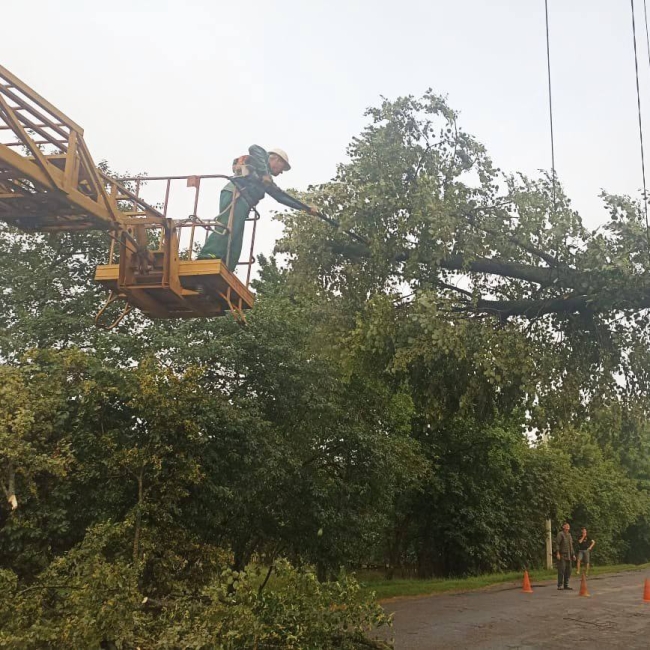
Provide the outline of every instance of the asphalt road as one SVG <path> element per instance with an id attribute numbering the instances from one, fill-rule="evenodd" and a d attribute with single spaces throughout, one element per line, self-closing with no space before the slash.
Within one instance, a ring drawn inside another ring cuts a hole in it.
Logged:
<path id="1" fill-rule="evenodd" d="M 578 596 L 580 581 L 574 575 L 571 585 L 575 591 L 558 591 L 553 582 L 533 583 L 533 594 L 523 594 L 520 586 L 511 585 L 474 592 L 392 600 L 383 603 L 385 611 L 394 613 L 393 635 L 396 650 L 478 649 L 482 650 L 580 648 L 611 650 L 620 649 L 650 649 L 650 603 L 643 603 L 643 587 L 647 572 L 627 572 L 588 579 L 589 598 Z"/>

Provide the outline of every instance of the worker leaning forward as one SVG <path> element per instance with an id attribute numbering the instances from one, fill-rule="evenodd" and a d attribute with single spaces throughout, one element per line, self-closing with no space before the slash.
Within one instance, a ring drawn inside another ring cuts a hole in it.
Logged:
<path id="1" fill-rule="evenodd" d="M 222 227 L 211 233 L 199 254 L 197 259 L 221 259 L 225 261 L 229 269 L 234 271 L 240 257 L 243 241 L 245 223 L 249 213 L 264 197 L 268 193 L 278 202 L 292 209 L 304 210 L 317 215 L 317 210 L 293 198 L 278 187 L 271 178 L 291 169 L 286 152 L 278 148 L 272 149 L 268 152 L 255 144 L 249 148 L 249 155 L 240 157 L 233 162 L 234 177 L 223 189 L 220 196 L 220 213 L 216 220 Z M 228 227 L 232 211 L 232 232 L 228 233 Z"/>

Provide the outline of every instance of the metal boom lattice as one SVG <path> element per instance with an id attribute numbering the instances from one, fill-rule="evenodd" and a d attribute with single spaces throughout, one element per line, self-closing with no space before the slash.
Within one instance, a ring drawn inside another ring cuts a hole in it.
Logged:
<path id="1" fill-rule="evenodd" d="M 220 260 L 201 261 L 179 258 L 179 230 L 184 227 L 191 227 L 190 249 L 198 223 L 176 222 L 167 216 L 166 200 L 162 213 L 138 196 L 139 180 L 135 193 L 97 168 L 84 142 L 83 129 L 5 68 L 0 65 L 0 220 L 25 232 L 71 232 L 97 229 L 108 231 L 112 239 L 108 265 L 98 267 L 95 280 L 111 292 L 98 317 L 102 316 L 107 306 L 118 300 L 126 301 L 126 307 L 113 325 L 134 307 L 155 318 L 175 318 L 208 317 L 234 311 L 243 319 L 243 310 L 253 307 L 253 295 Z M 158 231 L 153 238 L 158 244 L 152 249 L 150 243 L 151 230 Z"/>

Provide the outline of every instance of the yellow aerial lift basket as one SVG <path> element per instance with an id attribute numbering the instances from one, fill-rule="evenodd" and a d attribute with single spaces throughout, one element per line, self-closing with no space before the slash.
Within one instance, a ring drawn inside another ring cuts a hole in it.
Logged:
<path id="1" fill-rule="evenodd" d="M 185 318 L 218 316 L 230 311 L 243 320 L 245 311 L 253 306 L 254 296 L 248 288 L 253 260 L 253 250 L 258 214 L 253 219 L 250 257 L 242 264 L 248 266 L 246 282 L 242 282 L 219 260 L 192 260 L 196 229 L 211 230 L 220 224 L 198 218 L 196 213 L 202 178 L 229 178 L 221 175 L 201 176 L 140 178 L 116 180 L 97 169 L 85 144 L 81 127 L 0 65 L 0 220 L 26 232 L 70 232 L 100 229 L 107 232 L 111 238 L 108 264 L 97 268 L 95 280 L 110 292 L 108 300 L 97 316 L 96 323 L 101 324 L 107 306 L 119 300 L 126 302 L 122 313 L 108 327 L 114 326 L 134 307 L 153 318 Z M 167 216 L 168 202 L 172 181 L 183 179 L 195 190 L 194 213 L 182 220 L 173 220 Z M 153 207 L 138 196 L 143 183 L 165 181 L 167 190 L 161 207 Z M 189 247 L 180 259 L 179 242 L 183 233 L 189 233 Z"/>

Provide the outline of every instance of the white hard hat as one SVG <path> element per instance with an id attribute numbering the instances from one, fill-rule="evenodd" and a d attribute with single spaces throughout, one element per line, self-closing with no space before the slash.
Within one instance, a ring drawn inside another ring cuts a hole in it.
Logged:
<path id="1" fill-rule="evenodd" d="M 281 158 L 285 163 L 287 172 L 291 167 L 287 153 L 283 149 L 279 148 L 274 148 L 269 150 L 269 154 L 274 154 Z"/>

